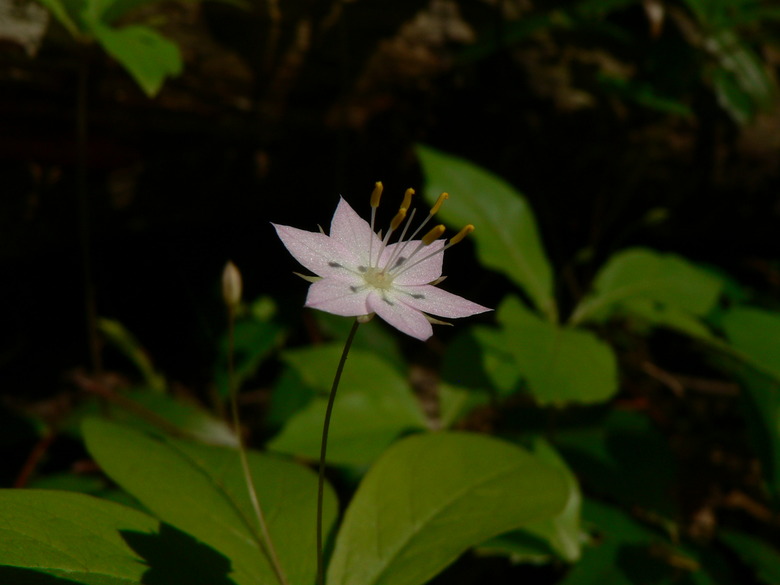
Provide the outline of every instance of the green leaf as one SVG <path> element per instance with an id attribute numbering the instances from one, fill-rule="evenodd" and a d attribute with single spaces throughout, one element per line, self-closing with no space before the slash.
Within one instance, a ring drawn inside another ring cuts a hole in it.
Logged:
<path id="1" fill-rule="evenodd" d="M 647 300 L 700 316 L 707 314 L 715 305 L 722 289 L 722 283 L 717 277 L 676 255 L 659 253 L 649 249 L 632 248 L 614 255 L 600 271 L 595 280 L 592 293 L 581 302 L 574 312 L 570 320 L 573 325 L 589 320 L 601 320 L 609 317 L 616 309 L 623 308 L 630 311 L 632 300 Z"/>
<path id="2" fill-rule="evenodd" d="M 575 562 L 580 558 L 583 536 L 580 524 L 582 497 L 577 480 L 566 463 L 549 443 L 540 437 L 535 437 L 533 452 L 542 461 L 561 470 L 568 485 L 569 499 L 561 513 L 553 517 L 529 523 L 520 530 L 505 534 L 491 540 L 479 547 L 480 551 L 487 550 L 493 553 L 503 553 L 509 555 L 513 562 L 537 562 L 548 559 L 553 555 L 569 563 Z"/>
<path id="3" fill-rule="evenodd" d="M 328 446 L 328 461 L 333 464 L 362 465 L 370 463 L 397 437 L 406 430 L 426 429 L 426 421 L 407 382 L 394 367 L 377 356 L 361 350 L 352 349 L 340 383 L 333 411 Z M 319 457 L 321 435 L 328 394 L 342 349 L 339 344 L 284 352 L 283 360 L 297 371 L 300 378 L 309 386 L 320 392 L 305 408 L 290 419 L 281 432 L 268 445 L 269 449 L 315 459 Z"/>
<path id="4" fill-rule="evenodd" d="M 126 534 L 153 535 L 159 531 L 159 521 L 143 513 L 112 503 L 81 494 L 41 490 L 0 490 L 0 567 L 19 567 L 89 585 L 138 585 L 147 569 L 141 556 L 135 553 L 127 541 Z"/>
<path id="5" fill-rule="evenodd" d="M 416 585 L 424 583 L 456 559 L 463 552 L 493 536 L 561 512 L 569 497 L 567 482 L 560 471 L 543 463 L 523 449 L 496 439 L 473 434 L 445 432 L 408 437 L 395 444 L 382 455 L 364 478 L 345 514 L 328 571 L 328 585 Z"/>
<path id="6" fill-rule="evenodd" d="M 89 28 L 103 48 L 125 68 L 149 97 L 153 97 L 159 92 L 166 77 L 178 75 L 182 72 L 182 59 L 177 45 L 146 26 L 132 25 L 121 28 L 113 28 L 96 19 L 88 19 Z"/>
<path id="7" fill-rule="evenodd" d="M 76 3 L 72 2 L 64 2 L 61 0 L 38 0 L 38 2 L 50 12 L 57 20 L 74 38 L 79 39 L 82 37 L 83 33 L 78 23 L 80 19 L 78 16 L 80 9 L 76 7 L 82 3 L 80 2 Z"/>
<path id="8" fill-rule="evenodd" d="M 153 365 L 146 352 L 136 338 L 118 321 L 104 318 L 99 318 L 98 323 L 98 328 L 101 334 L 125 356 L 138 370 L 141 374 L 146 387 L 159 392 L 164 392 L 167 386 L 164 376 L 155 370 Z"/>
<path id="9" fill-rule="evenodd" d="M 111 420 L 124 423 L 143 431 L 159 434 L 165 432 L 182 437 L 192 438 L 206 443 L 233 447 L 237 446 L 237 439 L 232 429 L 222 420 L 216 418 L 193 401 L 182 398 L 177 398 L 169 394 L 162 394 L 155 390 L 137 389 L 115 392 L 114 403 L 118 406 L 110 408 Z M 67 430 L 78 436 L 81 422 L 85 417 L 101 416 L 101 405 L 94 401 L 89 401 L 79 406 L 69 418 Z"/>
<path id="10" fill-rule="evenodd" d="M 543 249 L 532 211 L 523 196 L 505 181 L 484 169 L 465 160 L 418 144 L 417 151 L 425 178 L 425 196 L 430 205 L 434 203 L 441 192 L 449 192 L 452 196 L 442 207 L 440 214 L 446 222 L 459 228 L 467 224 L 475 225 L 474 239 L 478 257 L 483 265 L 505 274 L 528 294 L 537 308 L 552 321 L 557 321 L 557 309 L 553 293 L 552 269 Z"/>
<path id="11" fill-rule="evenodd" d="M 780 381 L 780 313 L 749 307 L 742 306 L 733 308 L 723 315 L 720 325 L 723 329 L 731 345 L 740 352 L 749 363 Z"/>
<path id="12" fill-rule="evenodd" d="M 517 297 L 508 297 L 498 309 L 497 318 L 503 329 L 507 347 L 513 354 L 518 371 L 527 382 L 530 392 L 540 404 L 562 404 L 570 402 L 589 403 L 605 401 L 614 395 L 618 387 L 616 359 L 611 348 L 589 331 L 559 326 L 541 319 L 523 305 Z"/>
<path id="13" fill-rule="evenodd" d="M 476 389 L 493 389 L 501 396 L 508 396 L 517 390 L 521 377 L 515 364 L 512 352 L 508 350 L 503 332 L 494 328 L 481 326 L 474 326 L 457 336 L 448 347 L 442 363 L 442 378 L 458 386 Z"/>
<path id="14" fill-rule="evenodd" d="M 277 582 L 271 565 L 260 547 L 258 523 L 249 498 L 237 451 L 171 439 L 157 440 L 134 430 L 93 418 L 84 423 L 84 434 L 88 450 L 109 476 L 161 519 L 212 547 L 231 560 L 233 569 L 231 576 L 238 585 Z M 304 467 L 266 455 L 249 451 L 249 463 L 257 492 L 280 563 L 291 585 L 310 585 L 315 575 L 314 549 L 315 545 L 314 519 L 316 503 L 316 475 Z M 327 530 L 336 517 L 336 500 L 331 489 L 326 492 L 324 524 Z"/>
<path id="15" fill-rule="evenodd" d="M 759 581 L 768 585 L 777 585 L 780 581 L 780 549 L 772 546 L 765 541 L 747 533 L 733 530 L 720 530 L 717 537 L 736 553 L 746 565 L 750 566 L 755 571 Z"/>
<path id="16" fill-rule="evenodd" d="M 776 499 L 780 502 L 780 314 L 749 307 L 734 307 L 723 315 L 721 325 L 731 346 L 744 363 L 753 368 L 734 368 L 745 390 L 742 400 L 746 413 L 750 437 L 762 462 L 763 472 Z M 728 368 L 728 363 L 720 363 Z"/>

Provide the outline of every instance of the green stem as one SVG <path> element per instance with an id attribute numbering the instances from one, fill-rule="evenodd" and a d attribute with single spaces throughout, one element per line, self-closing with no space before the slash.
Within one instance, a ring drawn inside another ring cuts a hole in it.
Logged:
<path id="1" fill-rule="evenodd" d="M 328 400 L 323 427 L 319 465 L 316 537 L 317 535 L 317 585 L 324 585 L 323 542 L 322 527 L 326 456 L 328 433 L 332 411 L 339 383 L 349 352 L 360 322 L 356 319 L 353 324 L 348 336 L 337 368 Z"/>
<path id="2" fill-rule="evenodd" d="M 269 560 L 275 573 L 280 585 L 287 585 L 287 580 L 272 541 L 266 520 L 258 499 L 246 452 L 246 448 L 240 428 L 238 407 L 237 392 L 234 382 L 234 323 L 235 319 L 234 308 L 229 305 L 228 310 L 228 358 L 227 369 L 233 426 L 238 442 L 240 459 L 251 503 L 258 521 L 261 533 L 261 540 L 258 541 Z"/>

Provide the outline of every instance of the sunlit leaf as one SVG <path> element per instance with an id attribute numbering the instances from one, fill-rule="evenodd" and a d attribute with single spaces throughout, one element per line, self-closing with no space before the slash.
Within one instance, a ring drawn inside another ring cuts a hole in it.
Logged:
<path id="1" fill-rule="evenodd" d="M 182 68 L 182 59 L 177 45 L 147 26 L 131 25 L 120 28 L 113 28 L 96 19 L 89 22 L 90 31 L 109 54 L 122 64 L 149 97 L 153 97 L 158 93 L 166 77 L 180 75 Z"/>
<path id="2" fill-rule="evenodd" d="M 527 292 L 537 308 L 551 320 L 557 320 L 557 310 L 553 292 L 553 279 L 551 267 L 543 249 L 532 210 L 522 195 L 504 180 L 466 160 L 420 145 L 417 149 L 425 178 L 425 197 L 431 205 L 443 191 L 452 195 L 440 211 L 442 218 L 453 227 L 458 229 L 467 223 L 477 226 L 473 236 L 479 258 L 482 264 L 506 275 Z"/>
<path id="3" fill-rule="evenodd" d="M 274 571 L 258 543 L 262 541 L 236 450 L 209 446 L 178 440 L 157 440 L 137 431 L 93 418 L 84 423 L 84 435 L 88 449 L 108 475 L 161 519 L 207 544 L 231 560 L 233 571 L 231 575 L 237 585 L 277 582 Z M 268 524 L 268 529 L 282 567 L 291 585 L 309 585 L 314 580 L 315 568 L 314 557 L 315 537 L 313 520 L 315 513 L 317 476 L 305 467 L 250 451 L 249 461 L 259 500 Z M 335 519 L 336 501 L 332 491 L 327 489 L 324 525 L 327 529 Z"/>
<path id="4" fill-rule="evenodd" d="M 408 383 L 395 368 L 376 355 L 360 350 L 352 349 L 340 383 L 333 411 L 328 444 L 328 461 L 334 464 L 363 465 L 371 462 L 403 431 L 426 428 L 425 420 Z M 280 433 L 268 445 L 269 449 L 315 459 L 319 457 L 321 435 L 328 394 L 342 349 L 340 345 L 331 345 L 285 352 L 283 358 L 308 386 L 320 392 L 306 407 L 290 419 Z"/>
<path id="5" fill-rule="evenodd" d="M 560 471 L 543 463 L 523 449 L 499 440 L 479 435 L 443 432 L 409 437 L 395 444 L 382 455 L 364 478 L 347 510 L 338 536 L 328 572 L 328 584 L 333 585 L 418 585 L 424 583 L 468 549 L 495 535 L 559 513 L 569 498 L 566 482 Z"/>
<path id="6" fill-rule="evenodd" d="M 593 290 L 576 308 L 570 320 L 575 324 L 590 320 L 604 319 L 621 306 L 630 308 L 630 301 L 641 299 L 647 300 L 700 316 L 705 315 L 714 307 L 722 288 L 722 282 L 712 274 L 675 255 L 659 253 L 649 249 L 633 248 L 621 252 L 612 257 L 600 271 L 593 284 Z"/>
<path id="7" fill-rule="evenodd" d="M 618 386 L 616 360 L 611 347 L 599 339 L 590 331 L 559 326 L 541 319 L 527 308 L 515 297 L 508 297 L 498 309 L 497 320 L 502 326 L 507 349 L 512 353 L 519 373 L 527 382 L 529 391 L 540 404 L 563 404 L 569 402 L 589 403 L 605 401 L 615 394 Z"/>

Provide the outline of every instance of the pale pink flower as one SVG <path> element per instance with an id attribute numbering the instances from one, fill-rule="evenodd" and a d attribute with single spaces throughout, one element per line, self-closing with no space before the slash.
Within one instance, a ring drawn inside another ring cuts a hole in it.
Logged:
<path id="1" fill-rule="evenodd" d="M 384 237 L 374 232 L 373 226 L 382 184 L 378 183 L 371 200 L 371 224 L 362 219 L 342 197 L 331 222 L 330 236 L 321 232 L 311 232 L 287 226 L 273 224 L 279 237 L 290 252 L 302 265 L 319 277 L 305 277 L 312 282 L 304 306 L 343 316 L 366 316 L 375 314 L 402 332 L 421 340 L 427 340 L 433 333 L 431 323 L 442 323 L 427 314 L 448 318 L 458 318 L 486 312 L 490 309 L 435 287 L 441 281 L 443 252 L 474 230 L 473 226 L 467 226 L 447 243 L 439 238 L 444 231 L 444 225 L 437 226 L 420 239 L 413 239 L 439 208 L 447 195 L 443 194 L 427 218 L 408 240 L 404 240 L 409 224 L 405 226 L 397 243 L 389 244 L 389 239 L 405 220 L 413 190 L 408 190 L 401 207 Z M 408 221 L 414 218 L 414 209 Z"/>

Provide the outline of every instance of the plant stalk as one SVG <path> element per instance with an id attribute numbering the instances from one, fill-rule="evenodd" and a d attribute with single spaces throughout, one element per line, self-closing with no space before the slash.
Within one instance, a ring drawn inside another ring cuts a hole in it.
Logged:
<path id="1" fill-rule="evenodd" d="M 329 396 L 323 426 L 319 466 L 316 533 L 317 539 L 317 585 L 324 585 L 323 541 L 322 528 L 323 504 L 327 442 L 331 416 L 339 383 L 349 352 L 360 322 L 357 318 L 353 324 L 346 341 L 335 375 Z"/>

